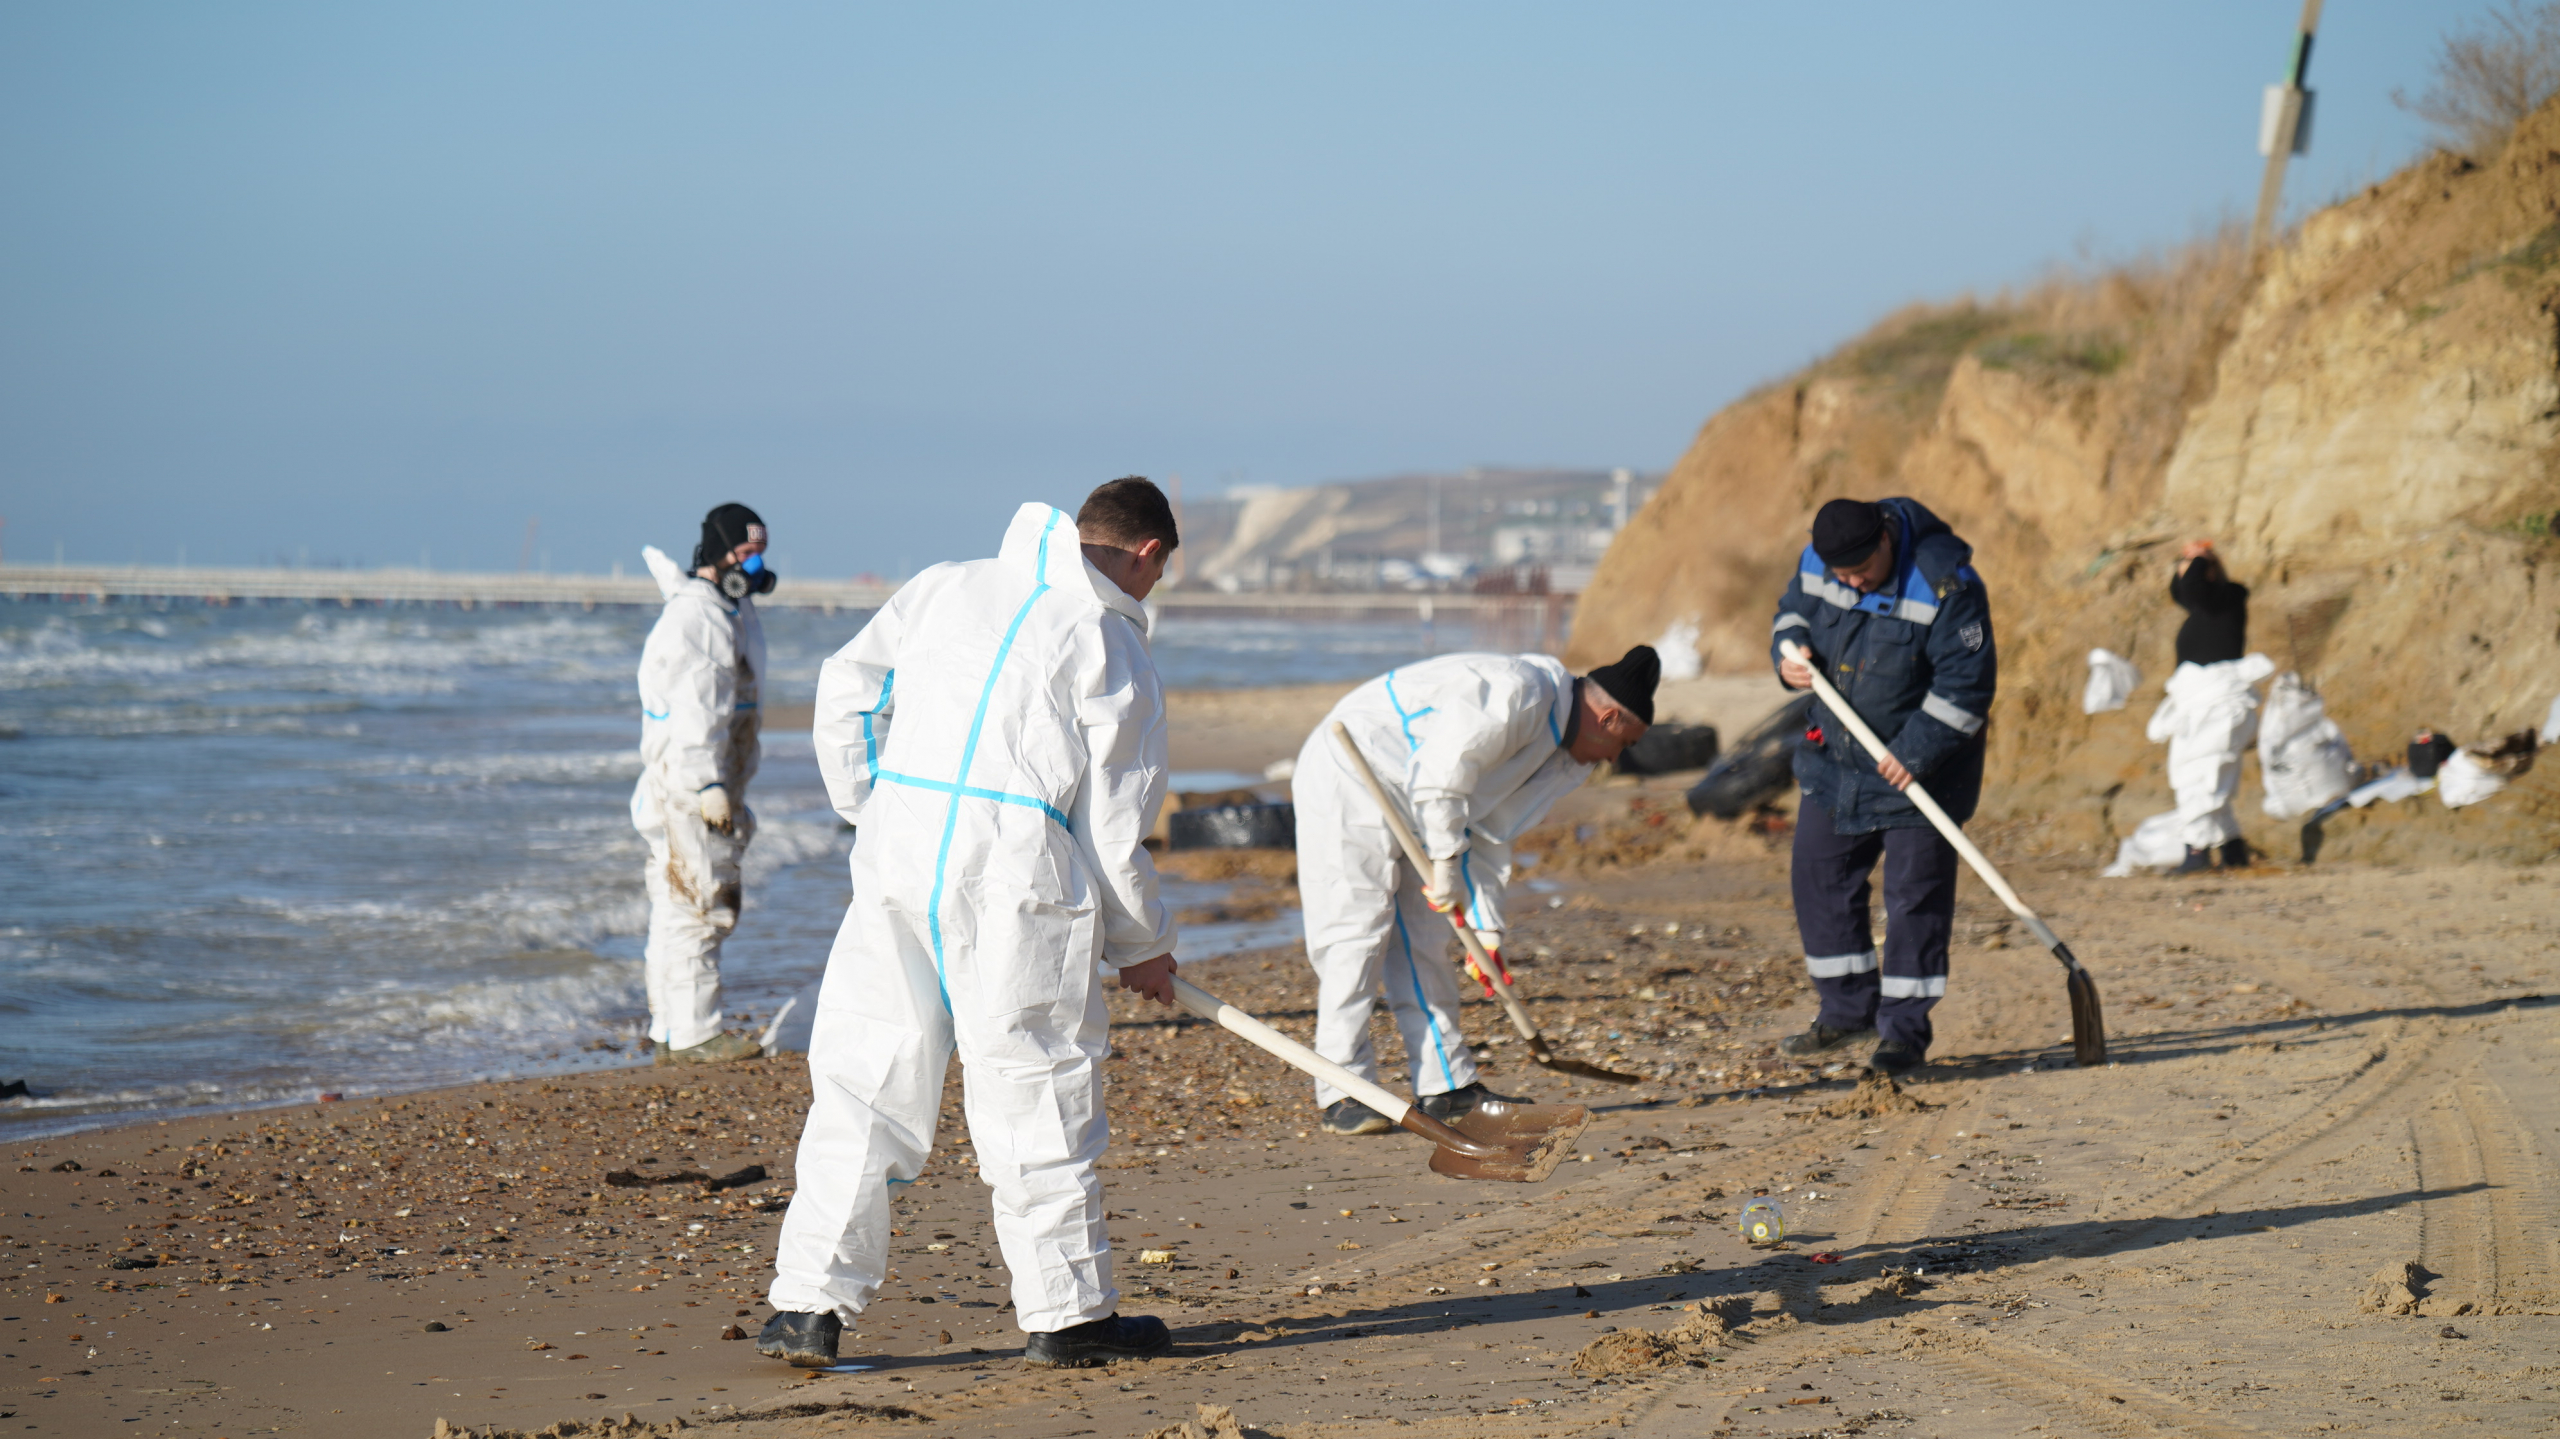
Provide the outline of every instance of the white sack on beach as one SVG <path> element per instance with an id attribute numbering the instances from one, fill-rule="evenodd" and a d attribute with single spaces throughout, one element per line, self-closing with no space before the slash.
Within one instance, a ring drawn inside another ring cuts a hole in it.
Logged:
<path id="1" fill-rule="evenodd" d="M 1673 621 L 1653 643 L 1660 663 L 1660 680 L 1672 682 L 1694 680 L 1702 674 L 1703 666 L 1697 647 L 1701 629 L 1694 618 Z"/>
<path id="2" fill-rule="evenodd" d="M 2089 651 L 2088 662 L 2090 671 L 2083 698 L 2083 713 L 2091 715 L 2123 709 L 2141 681 L 2140 671 L 2130 661 L 2103 648 Z"/>
<path id="3" fill-rule="evenodd" d="M 805 988 L 784 1003 L 759 1035 L 759 1043 L 767 1054 L 786 1052 L 806 1053 L 809 1048 L 821 979 L 813 979 Z"/>
<path id="4" fill-rule="evenodd" d="M 2442 762 L 2436 777 L 2439 798 L 2447 809 L 2454 809 L 2481 802 L 2507 787 L 2508 780 L 2482 764 L 2467 750 L 2458 750 Z"/>
<path id="5" fill-rule="evenodd" d="M 2338 726 L 2326 715 L 2323 700 L 2295 672 L 2286 672 L 2271 685 L 2260 718 L 2258 745 L 2264 787 L 2263 810 L 2271 818 L 2282 820 L 2308 814 L 2347 794 L 2355 782 L 2352 750 Z"/>

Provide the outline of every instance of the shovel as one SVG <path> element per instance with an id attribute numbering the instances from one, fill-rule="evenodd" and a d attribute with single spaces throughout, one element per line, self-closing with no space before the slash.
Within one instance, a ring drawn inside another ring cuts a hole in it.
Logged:
<path id="1" fill-rule="evenodd" d="M 1903 791 L 2003 903 L 2065 967 L 2075 1063 L 2083 1068 L 2104 1064 L 2107 1052 L 2100 998 L 2092 977 L 2050 927 L 2024 904 L 1992 864 L 1916 780 Z M 1887 748 L 1824 676 L 1805 648 L 1791 641 L 1781 646 L 1783 655 L 1807 665 L 1815 693 L 1872 756 L 1887 754 Z"/>
<path id="2" fill-rule="evenodd" d="M 1537 1064 L 1554 1071 L 1618 1084 L 1635 1085 L 1645 1082 L 1641 1077 L 1612 1071 L 1582 1061 L 1553 1055 L 1513 988 L 1510 974 L 1497 956 L 1486 950 L 1475 930 L 1456 913 L 1447 916 L 1466 952 L 1469 968 L 1490 997 L 1499 1000 Z M 1333 736 L 1378 803 L 1402 851 L 1418 875 L 1429 875 L 1430 863 L 1403 814 L 1356 745 L 1345 725 L 1338 721 L 1332 727 Z"/>
<path id="3" fill-rule="evenodd" d="M 1549 1177 L 1589 1122 L 1589 1112 L 1581 1106 L 1520 1104 L 1488 1099 L 1454 1122 L 1439 1121 L 1387 1089 L 1365 1080 L 1176 975 L 1172 981 L 1177 1001 L 1185 1010 L 1237 1034 L 1295 1068 L 1342 1091 L 1408 1131 L 1436 1145 L 1428 1166 L 1436 1173 L 1456 1178 L 1533 1183 Z"/>

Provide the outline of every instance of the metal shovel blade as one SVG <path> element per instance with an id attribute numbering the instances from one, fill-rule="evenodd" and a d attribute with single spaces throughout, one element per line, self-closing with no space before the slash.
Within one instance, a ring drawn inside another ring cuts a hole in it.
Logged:
<path id="1" fill-rule="evenodd" d="M 1583 1106 L 1531 1104 L 1482 1099 L 1468 1114 L 1444 1124 L 1426 1119 L 1433 1127 L 1455 1132 L 1456 1144 L 1408 1123 L 1407 1127 L 1436 1140 L 1430 1166 L 1434 1172 L 1460 1178 L 1530 1182 L 1546 1179 L 1569 1154 L 1591 1118 Z"/>
<path id="2" fill-rule="evenodd" d="M 2073 1028 L 2074 1060 L 2079 1067 L 2097 1067 L 2107 1063 L 2107 1049 L 2101 1000 L 2093 979 L 2086 970 L 2073 963 L 2067 982 L 2067 991 Z"/>

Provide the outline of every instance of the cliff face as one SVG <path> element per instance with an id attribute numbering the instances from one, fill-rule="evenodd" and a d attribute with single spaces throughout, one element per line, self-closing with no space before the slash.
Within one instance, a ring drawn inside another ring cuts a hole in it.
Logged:
<path id="1" fill-rule="evenodd" d="M 1691 619 L 1711 671 L 1765 666 L 1766 623 L 1816 507 L 1836 495 L 1912 494 L 1975 542 L 2004 649 L 1986 814 L 2049 846 L 2097 847 L 2167 802 L 2141 723 L 2171 669 L 2178 614 L 2164 596 L 2178 538 L 2211 535 L 2253 594 L 2251 645 L 2313 680 L 2364 757 L 2388 755 L 2425 723 L 2472 743 L 2539 721 L 2560 682 L 2560 548 L 2551 538 L 2560 442 L 2560 105 L 2530 119 L 2492 165 L 2436 156 L 2313 218 L 2254 270 L 2227 239 L 2095 281 L 2056 284 L 2001 302 L 1905 312 L 1796 378 L 1746 397 L 1715 416 L 1603 562 L 1578 619 L 1571 658 L 1588 663 Z M 2548 853 L 2560 810 L 2551 764 L 2485 810 L 2416 825 L 2394 839 L 2351 820 L 2336 852 L 2391 853 L 2415 843 Z M 2133 657 L 2148 681 L 2127 712 L 2088 718 L 2077 712 L 2087 649 L 2101 645 Z"/>

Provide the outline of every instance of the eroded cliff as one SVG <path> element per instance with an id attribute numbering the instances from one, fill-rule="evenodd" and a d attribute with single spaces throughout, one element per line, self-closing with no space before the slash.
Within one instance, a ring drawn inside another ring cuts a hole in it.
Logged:
<path id="1" fill-rule="evenodd" d="M 2489 165 L 2438 154 L 2313 217 L 2253 267 L 2227 236 L 2106 276 L 1897 315 L 1809 371 L 1745 397 L 1709 420 L 1661 489 L 1607 554 L 1577 620 L 1572 659 L 1589 663 L 1690 619 L 1709 670 L 1764 666 L 1768 618 L 1815 508 L 1836 495 L 1912 494 L 1971 538 L 1993 595 L 2004 655 L 1986 817 L 2034 848 L 2099 847 L 2168 800 L 2140 726 L 2170 670 L 2178 615 L 2164 594 L 2179 537 L 2215 537 L 2236 576 L 2253 586 L 2252 647 L 2311 677 L 2364 757 L 2388 756 L 2422 723 L 2473 742 L 2538 722 L 2560 684 L 2560 546 L 2551 536 L 2560 445 L 2560 106 L 2545 106 Z M 2431 801 L 2338 824 L 2332 854 L 2483 853 L 2542 858 L 2560 835 L 2560 792 L 2550 764 L 2488 807 L 2448 817 Z M 2147 681 L 2128 711 L 2085 718 L 2076 703 L 2093 645 L 2135 658 Z M 2257 816 L 2253 781 L 2243 808 L 2262 844 L 2290 848 L 2290 834 Z"/>

